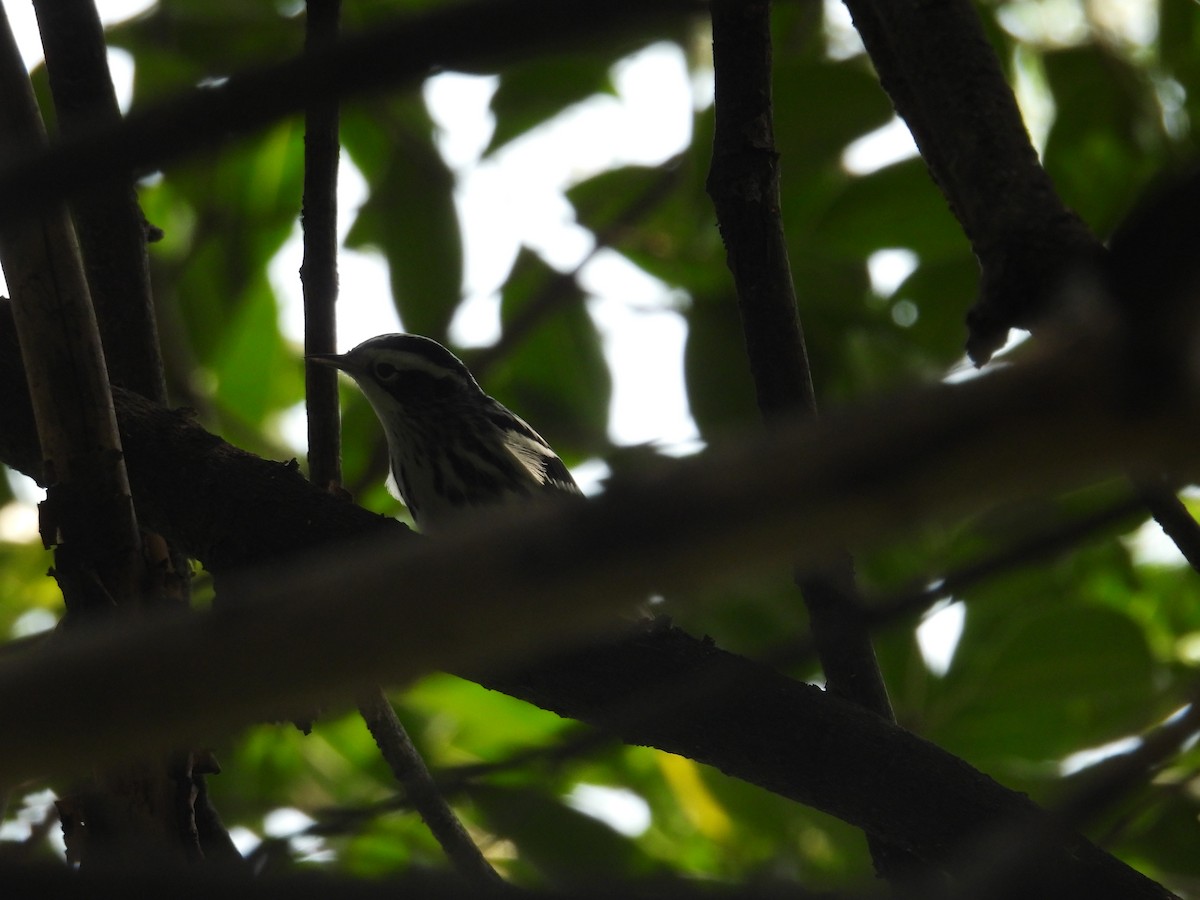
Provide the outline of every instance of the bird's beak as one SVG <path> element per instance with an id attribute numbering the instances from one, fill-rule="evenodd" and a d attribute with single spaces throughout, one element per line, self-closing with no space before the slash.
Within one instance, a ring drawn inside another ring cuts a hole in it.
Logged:
<path id="1" fill-rule="evenodd" d="M 332 354 L 312 354 L 305 357 L 307 361 L 313 362 L 323 366 L 326 366 L 346 371 L 350 370 L 349 362 L 346 355 Z"/>

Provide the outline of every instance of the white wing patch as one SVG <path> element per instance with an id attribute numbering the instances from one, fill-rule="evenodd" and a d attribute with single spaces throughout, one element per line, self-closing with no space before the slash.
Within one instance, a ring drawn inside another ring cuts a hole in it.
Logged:
<path id="1" fill-rule="evenodd" d="M 389 472 L 385 484 L 389 494 L 394 498 L 402 502 L 406 502 L 398 482 L 392 470 L 392 466 L 389 465 Z"/>
<path id="2" fill-rule="evenodd" d="M 508 427 L 504 429 L 504 442 L 506 447 L 519 464 L 529 473 L 535 484 L 573 494 L 581 494 L 570 473 L 557 455 L 543 439 L 519 417 L 506 410 L 506 414 L 521 428 Z"/>
<path id="3" fill-rule="evenodd" d="M 507 448 L 517 460 L 529 473 L 538 484 L 544 484 L 547 480 L 547 459 L 556 458 L 556 454 L 546 445 L 518 432 L 508 431 L 505 435 L 505 441 Z"/>

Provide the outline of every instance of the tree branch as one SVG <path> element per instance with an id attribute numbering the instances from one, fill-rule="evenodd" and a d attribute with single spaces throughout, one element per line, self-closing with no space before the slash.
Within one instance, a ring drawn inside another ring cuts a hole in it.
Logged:
<path id="1" fill-rule="evenodd" d="M 83 612 L 131 602 L 140 594 L 142 569 L 140 546 L 99 333 L 67 209 L 59 203 L 37 219 L 0 226 L 0 259 L 12 296 L 12 311 L 21 355 L 25 365 L 48 486 L 48 498 L 42 505 L 42 532 L 47 545 L 55 546 L 58 577 L 71 609 Z M 8 157 L 44 147 L 45 134 L 31 86 L 4 12 L 0 10 L 0 150 Z"/>
<path id="2" fill-rule="evenodd" d="M 232 76 L 219 86 L 200 88 L 142 111 L 133 111 L 118 125 L 94 128 L 87 136 L 61 141 L 48 152 L 23 156 L 0 171 L 0 223 L 36 212 L 89 186 L 129 172 L 151 172 L 178 158 L 257 131 L 279 118 L 302 111 L 311 100 L 413 85 L 439 68 L 473 71 L 492 68 L 540 52 L 565 52 L 582 44 L 653 35 L 663 25 L 705 10 L 701 0 L 610 0 L 604 3 L 563 2 L 559 0 L 471 0 L 413 15 L 342 41 L 326 51 Z"/>
<path id="3" fill-rule="evenodd" d="M 77 196 L 70 205 L 85 265 L 90 294 L 95 309 L 111 381 L 159 403 L 166 403 L 166 390 L 150 283 L 147 251 L 147 226 L 139 206 L 129 170 Z M 93 0 L 34 0 L 61 135 L 68 139 L 84 138 L 93 128 L 116 127 L 121 117 L 107 64 L 103 29 Z"/>
<path id="4" fill-rule="evenodd" d="M 253 721 L 307 697 L 337 701 L 373 682 L 401 681 L 435 668 L 491 672 L 489 682 L 527 700 L 614 730 L 625 739 L 681 753 L 849 821 L 938 865 L 954 866 L 963 839 L 1002 820 L 1038 815 L 1025 799 L 1003 789 L 948 754 L 855 707 L 675 631 L 661 630 L 585 651 L 502 678 L 495 667 L 551 640 L 560 645 L 609 620 L 606 612 L 649 590 L 685 589 L 792 559 L 798 548 L 811 561 L 850 539 L 864 543 L 1029 492 L 1078 485 L 1103 473 L 1193 459 L 1199 432 L 1194 403 L 1150 414 L 1129 408 L 1120 372 L 1076 350 L 1068 360 L 1010 369 L 964 384 L 934 386 L 884 405 L 732 451 L 679 461 L 651 480 L 627 476 L 590 504 L 528 509 L 497 532 L 486 528 L 429 542 L 410 537 L 402 526 L 340 502 L 304 481 L 293 468 L 258 460 L 127 393 L 119 396 L 129 466 L 148 520 L 193 549 L 222 581 L 227 611 L 117 635 L 101 633 L 58 638 L 47 653 L 7 660 L 0 668 L 0 710 L 11 738 L 0 745 L 0 769 L 12 774 L 80 763 L 64 722 L 92 734 L 87 765 L 139 742 L 170 741 Z M 1055 854 L 1055 871 L 1103 896 L 1166 896 L 1092 846 L 1073 841 Z M 232 568 L 302 552 L 306 561 L 238 583 Z M 318 556 L 312 548 L 377 532 L 375 542 Z M 0 401 L 0 435 L 22 434 L 21 417 Z M 629 715 L 649 690 L 673 701 L 648 715 Z M 0 399 L 10 397 L 12 365 L 0 369 Z M 703 700 L 681 712 L 679 698 L 697 690 Z M 115 709 L 99 698 L 115 695 L 126 700 Z"/>
<path id="5" fill-rule="evenodd" d="M 106 362 L 130 385 L 152 398 L 166 399 L 150 301 L 144 234 L 132 187 L 126 178 L 93 190 L 75 206 L 84 246 L 93 255 L 86 279 L 71 219 L 62 203 L 47 208 L 44 215 L 9 224 L 0 231 L 0 257 L 10 284 L 23 357 L 31 373 L 32 402 L 49 474 L 47 497 L 40 506 L 43 541 L 54 548 L 54 573 L 69 611 L 63 625 L 76 628 L 83 618 L 156 605 L 164 599 L 165 545 L 159 538 L 152 545 L 163 568 L 146 566 L 121 451 Z M 135 845 L 143 852 L 195 859 L 202 855 L 200 838 L 220 840 L 213 821 L 196 822 L 193 795 L 203 778 L 194 753 L 168 752 L 158 758 L 123 759 L 120 767 L 96 771 L 58 800 L 69 858 L 85 867 L 108 864 Z M 105 64 L 99 21 L 90 0 L 69 0 L 49 10 L 39 2 L 38 11 L 63 131 L 70 133 L 97 110 L 118 116 Z M 43 147 L 46 139 L 29 81 L 4 15 L 0 10 L 0 126 L 6 156 Z M 97 288 L 102 302 L 98 317 L 88 286 Z M 111 346 L 102 350 L 100 324 L 106 325 Z"/>
<path id="6" fill-rule="evenodd" d="M 407 799 L 417 811 L 457 871 L 476 885 L 501 884 L 499 875 L 486 859 L 446 800 L 383 690 L 375 688 L 358 701 L 358 709 L 393 774 L 403 787 Z"/>
<path id="7" fill-rule="evenodd" d="M 314 97 L 306 108 L 304 191 L 302 217 L 304 257 L 300 273 L 303 286 L 306 355 L 336 352 L 337 248 L 337 178 L 340 148 L 338 102 L 335 96 Z M 479 885 L 500 880 L 438 789 L 424 761 L 382 688 L 368 689 L 357 702 L 360 713 L 387 764 L 459 874 Z M 310 478 L 319 486 L 335 493 L 342 493 L 337 375 L 334 370 L 309 363 L 305 375 Z M 307 0 L 305 54 L 313 57 L 335 46 L 339 29 L 340 0 Z"/>
<path id="8" fill-rule="evenodd" d="M 314 97 L 305 110 L 305 131 L 304 192 L 301 217 L 304 250 L 300 274 L 303 290 L 305 355 L 336 353 L 336 307 L 338 288 L 337 186 L 340 148 L 339 133 L 339 109 L 336 96 Z M 305 367 L 305 397 L 308 426 L 308 458 L 310 477 L 320 488 L 337 489 L 341 486 L 340 427 L 336 369 L 310 364 Z M 314 56 L 337 44 L 341 0 L 308 0 L 306 20 L 306 54 Z"/>
<path id="9" fill-rule="evenodd" d="M 781 214 L 778 154 L 775 147 L 772 100 L 772 51 L 770 35 L 770 4 L 764 0 L 713 0 L 712 9 L 715 79 L 715 128 L 712 163 L 707 186 L 714 203 L 736 289 L 746 348 L 760 411 L 768 426 L 797 417 L 816 417 L 817 405 L 795 294 Z M 894 722 L 894 715 L 863 616 L 850 555 L 843 553 L 821 570 L 798 571 L 795 576 L 809 614 L 811 631 L 830 690 Z M 913 861 L 904 851 L 867 835 L 877 872 L 897 883 L 910 873 Z"/>
<path id="10" fill-rule="evenodd" d="M 845 0 L 885 90 L 911 131 L 932 176 L 964 230 L 981 267 L 980 296 L 969 315 L 968 353 L 980 365 L 1005 342 L 1010 327 L 1034 328 L 1049 311 L 1066 277 L 1075 269 L 1095 262 L 1102 250 L 1084 223 L 1062 203 L 1030 142 L 1017 105 L 994 52 L 984 35 L 976 10 L 968 0 Z"/>
<path id="11" fill-rule="evenodd" d="M 131 173 L 125 172 L 76 196 L 71 204 L 72 221 L 80 246 L 91 303 L 94 309 L 110 381 L 165 405 L 167 394 L 150 280 L 147 247 L 147 225 L 137 200 Z M 108 68 L 103 29 L 93 0 L 34 0 L 59 129 L 66 137 L 82 137 L 93 127 L 113 126 L 120 121 L 120 111 Z M 143 548 L 148 558 L 147 577 L 158 582 L 150 592 L 170 602 L 187 603 L 190 589 L 189 561 L 166 544 L 158 535 L 142 534 Z"/>

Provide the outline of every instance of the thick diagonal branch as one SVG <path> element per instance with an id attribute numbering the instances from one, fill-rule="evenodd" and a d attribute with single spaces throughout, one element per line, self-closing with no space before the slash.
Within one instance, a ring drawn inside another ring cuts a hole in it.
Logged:
<path id="1" fill-rule="evenodd" d="M 1062 203 L 1038 158 L 995 53 L 985 36 L 975 6 L 968 0 L 845 0 L 885 90 L 911 131 L 932 176 L 964 230 L 981 267 L 980 295 L 969 315 L 968 353 L 981 364 L 1003 343 L 1010 327 L 1034 328 L 1049 311 L 1066 277 L 1079 265 L 1093 262 L 1101 249 L 1084 223 Z"/>
<path id="2" fill-rule="evenodd" d="M 379 680 L 405 679 L 434 668 L 490 672 L 489 683 L 550 709 L 611 729 L 625 739 L 681 753 L 829 813 L 908 848 L 927 861 L 952 868 L 964 837 L 1002 821 L 1038 815 L 1026 801 L 936 748 L 864 711 L 675 631 L 660 631 L 583 651 L 502 678 L 495 666 L 549 640 L 562 644 L 628 597 L 656 588 L 684 588 L 791 560 L 798 544 L 812 561 L 851 536 L 866 541 L 1033 491 L 1066 487 L 1123 467 L 1191 459 L 1200 429 L 1186 404 L 1150 415 L 1133 413 L 1121 398 L 1120 373 L 1076 357 L 1063 364 L 1009 371 L 962 385 L 942 386 L 736 453 L 680 461 L 651 480 L 618 479 L 602 500 L 552 511 L 530 510 L 527 523 L 425 545 L 399 525 L 334 499 L 288 468 L 233 449 L 180 416 L 120 393 L 120 419 L 142 517 L 189 548 L 244 601 L 227 615 L 164 623 L 152 632 L 85 636 L 46 655 L 6 661 L 0 668 L 0 706 L 11 738 L 0 745 L 0 768 L 13 773 L 79 762 L 62 723 L 86 726 L 93 737 L 88 763 L 128 746 L 128 740 L 169 741 L 249 722 L 302 696 L 343 697 Z M 1052 855 L 1061 878 L 1093 888 L 1092 896 L 1161 897 L 1167 894 L 1084 842 L 1072 838 Z M 36 468 L 37 454 L 4 323 L 0 318 L 0 458 Z M 292 553 L 309 559 L 238 585 L 227 583 L 237 569 Z M 316 557 L 313 549 L 375 532 L 383 542 Z M 652 715 L 630 714 L 649 692 L 672 699 Z M 118 709 L 95 700 L 115 690 L 126 700 Z M 703 703 L 676 703 L 699 685 Z"/>

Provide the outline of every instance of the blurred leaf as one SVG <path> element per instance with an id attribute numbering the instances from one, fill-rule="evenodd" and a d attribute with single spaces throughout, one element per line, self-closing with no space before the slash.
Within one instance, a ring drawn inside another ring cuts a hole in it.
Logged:
<path id="1" fill-rule="evenodd" d="M 585 52 L 526 61 L 503 69 L 498 88 L 491 101 L 491 108 L 496 120 L 496 126 L 485 154 L 493 152 L 517 137 L 548 120 L 569 106 L 598 93 L 614 93 L 608 72 L 613 60 L 606 56 Z"/>
<path id="2" fill-rule="evenodd" d="M 568 442 L 559 440 L 558 435 L 575 436 L 576 442 L 588 447 L 607 431 L 611 384 L 607 363 L 602 355 L 599 335 L 583 303 L 582 293 L 573 284 L 566 293 L 557 297 L 553 309 L 540 317 L 536 328 L 495 367 L 485 386 L 490 393 L 525 419 L 561 453 Z M 556 275 L 535 253 L 522 248 L 502 292 L 501 323 L 506 328 L 516 318 Z"/>
<path id="3" fill-rule="evenodd" d="M 374 511 L 395 515 L 400 506 L 400 501 L 390 497 L 385 488 L 388 471 L 386 441 L 377 417 L 361 392 L 355 387 L 345 384 L 345 378 L 340 391 L 342 415 L 343 470 L 345 484 L 355 495 L 356 502 Z"/>
<path id="4" fill-rule="evenodd" d="M 406 709 L 416 709 L 431 720 L 430 730 L 449 746 L 447 751 L 467 762 L 481 761 L 496 762 L 513 753 L 533 747 L 551 745 L 568 725 L 567 721 L 556 715 L 529 704 L 450 675 L 434 675 L 424 679 L 405 693 L 404 702 Z"/>
<path id="5" fill-rule="evenodd" d="M 369 197 L 358 210 L 345 244 L 352 248 L 374 247 L 381 250 L 388 262 L 393 298 L 405 329 L 445 343 L 447 328 L 461 297 L 462 271 L 461 235 L 453 199 L 454 180 L 432 141 L 432 124 L 422 104 L 412 98 L 372 104 L 370 109 L 351 108 L 342 118 L 342 143 L 368 182 Z"/>
<path id="6" fill-rule="evenodd" d="M 874 877 L 866 844 L 861 831 L 826 814 L 800 806 L 760 788 L 723 775 L 712 768 L 702 767 L 705 783 L 738 824 L 726 843 L 716 848 L 715 873 L 718 877 L 736 877 L 738 872 L 748 870 L 786 883 L 802 883 L 812 891 L 834 886 L 869 895 Z"/>
<path id="7" fill-rule="evenodd" d="M 696 298 L 687 313 L 688 331 L 684 360 L 689 406 L 702 434 L 709 439 L 741 432 L 758 426 L 761 420 L 746 354 L 740 316 L 732 296 L 712 298 Z"/>
<path id="8" fill-rule="evenodd" d="M 341 856 L 348 872 L 359 877 L 376 878 L 403 870 L 413 863 L 413 846 L 420 842 L 420 832 L 427 829 L 412 821 L 416 816 L 394 815 L 377 819 L 365 833 L 356 836 L 347 842 Z"/>
<path id="9" fill-rule="evenodd" d="M 1105 841 L 1106 845 L 1121 858 L 1135 860 L 1141 871 L 1178 889 L 1181 884 L 1200 878 L 1200 863 L 1194 851 L 1200 835 L 1200 824 L 1197 820 L 1200 808 L 1197 803 L 1194 784 L 1181 784 L 1167 781 L 1148 787 L 1137 799 L 1138 805 L 1131 809 L 1122 809 L 1123 819 L 1113 824 L 1114 836 Z"/>
<path id="10" fill-rule="evenodd" d="M 174 169 L 169 176 L 170 192 L 159 197 L 185 208 L 177 215 L 190 225 L 189 246 L 170 245 L 162 257 L 154 250 L 156 290 L 173 299 L 172 314 L 180 315 L 188 337 L 190 351 L 207 363 L 216 352 L 242 304 L 262 299 L 262 293 L 269 291 L 265 267 L 294 229 L 302 187 L 302 136 L 293 124 L 284 124 L 265 134 L 260 140 L 242 144 L 217 159 L 207 159 Z M 162 223 L 169 225 L 172 213 L 164 211 Z"/>
<path id="11" fill-rule="evenodd" d="M 976 294 L 978 283 L 978 263 L 968 251 L 933 263 L 921 262 L 911 275 L 899 286 L 894 295 L 894 301 L 906 300 L 916 304 L 919 316 L 909 331 L 910 338 L 919 345 L 929 361 L 944 369 L 962 357 L 966 334 L 965 315 Z"/>
<path id="12" fill-rule="evenodd" d="M 823 7 L 816 4 L 786 4 L 772 8 L 771 25 L 771 40 L 773 52 L 777 58 L 782 57 L 786 60 L 807 60 L 827 57 L 823 30 L 826 20 Z M 776 65 L 787 65 L 777 59 Z"/>
<path id="13" fill-rule="evenodd" d="M 653 865 L 634 843 L 597 819 L 571 809 L 559 799 L 532 788 L 506 788 L 489 787 L 472 789 L 471 797 L 490 831 L 516 843 L 521 857 L 526 858 L 554 883 L 583 884 L 598 878 L 608 882 L 622 878 L 643 877 L 653 871 Z"/>
<path id="14" fill-rule="evenodd" d="M 1073 605 L 1041 612 L 1026 607 L 1009 621 L 994 621 L 985 629 L 976 626 L 971 609 L 956 658 L 938 693 L 943 713 L 928 736 L 985 769 L 998 760 L 1050 761 L 1113 740 L 1152 724 L 1156 693 L 1155 667 L 1140 629 L 1126 616 L 1102 607 Z"/>
<path id="15" fill-rule="evenodd" d="M 278 313 L 273 295 L 268 290 L 259 290 L 246 297 L 227 328 L 212 364 L 218 387 L 216 396 L 226 410 L 249 422 L 260 422 L 268 412 L 298 403 L 303 399 L 303 372 L 294 362 L 294 354 L 284 343 L 277 329 Z"/>
<path id="16" fill-rule="evenodd" d="M 1195 87 L 1200 84 L 1200 21 L 1193 4 L 1163 2 L 1158 4 L 1158 43 L 1163 69 L 1160 84 L 1165 96 L 1165 105 L 1177 103 L 1182 107 L 1178 112 L 1167 109 L 1167 115 L 1181 116 L 1186 120 L 1180 141 L 1186 154 L 1195 155 L 1195 123 L 1200 121 L 1200 92 Z"/>
<path id="17" fill-rule="evenodd" d="M 776 142 L 784 179 L 798 177 L 837 162 L 846 146 L 854 140 L 888 123 L 893 115 L 891 103 L 864 59 L 858 58 L 839 62 L 777 59 L 773 79 Z"/>
<path id="18" fill-rule="evenodd" d="M 698 764 L 691 760 L 673 754 L 661 753 L 659 757 L 659 764 L 672 790 L 681 809 L 697 829 L 711 841 L 722 842 L 731 836 L 734 828 L 730 816 L 707 788 L 701 778 Z"/>
<path id="19" fill-rule="evenodd" d="M 181 90 L 194 87 L 204 79 L 215 79 L 245 68 L 291 57 L 303 49 L 303 17 L 283 15 L 279 3 L 231 0 L 170 0 L 156 4 L 148 11 L 108 29 L 106 35 L 108 42 L 131 53 L 136 59 L 134 94 L 136 104 L 158 99 Z"/>
<path id="20" fill-rule="evenodd" d="M 1160 108 L 1148 77 L 1131 69 L 1122 59 L 1097 44 L 1045 54 L 1044 61 L 1047 80 L 1058 112 L 1044 148 L 1044 165 L 1068 204 L 1100 235 L 1108 234 L 1155 173 L 1166 163 Z"/>
<path id="21" fill-rule="evenodd" d="M 710 200 L 705 191 L 712 141 L 713 115 L 711 107 L 695 114 L 692 143 L 680 156 L 659 167 L 630 166 L 604 172 L 570 188 L 566 194 L 576 209 L 580 223 L 600 234 L 615 230 L 610 245 L 650 274 L 672 286 L 680 287 L 697 296 L 726 291 L 731 282 L 723 265 L 724 251 Z M 635 209 L 641 213 L 635 217 L 629 216 Z"/>
<path id="22" fill-rule="evenodd" d="M 656 168 L 633 166 L 607 171 L 571 187 L 566 194 L 575 207 L 579 221 L 599 235 L 606 235 L 608 244 L 654 277 L 697 294 L 728 281 L 723 269 L 711 265 L 724 253 L 709 204 L 692 193 L 692 180 L 697 174 L 693 160 L 681 159 Z M 698 233 L 695 226 L 699 221 L 704 225 Z"/>
<path id="23" fill-rule="evenodd" d="M 43 547 L 39 539 L 26 543 L 0 541 L 0 645 L 13 637 L 12 630 L 17 620 L 32 610 L 44 610 L 56 618 L 61 615 L 63 604 L 61 593 L 56 582 L 48 573 L 53 561 L 50 552 Z"/>
<path id="24" fill-rule="evenodd" d="M 888 166 L 875 172 L 851 179 L 818 219 L 812 235 L 814 252 L 863 260 L 876 250 L 895 247 L 910 247 L 923 261 L 934 262 L 963 254 L 968 244 L 921 159 L 915 159 Z"/>

